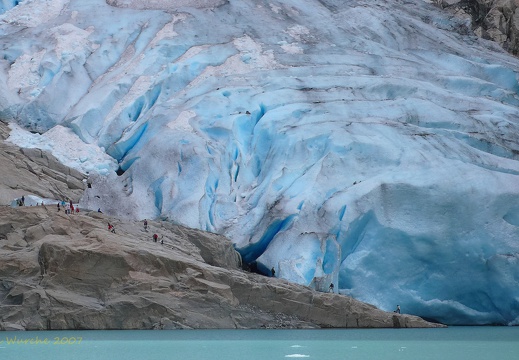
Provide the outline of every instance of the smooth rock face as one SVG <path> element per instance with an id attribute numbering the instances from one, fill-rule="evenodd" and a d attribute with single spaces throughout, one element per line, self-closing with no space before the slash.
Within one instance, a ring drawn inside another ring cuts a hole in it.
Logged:
<path id="1" fill-rule="evenodd" d="M 307 287 L 290 283 L 281 279 L 269 278 L 241 270 L 241 260 L 230 241 L 221 236 L 166 223 L 150 221 L 148 232 L 139 223 L 114 219 L 98 213 L 85 213 L 66 215 L 52 207 L 36 207 L 0 208 L 0 297 L 0 328 L 36 330 L 47 329 L 154 329 L 190 328 L 371 327 L 419 327 L 438 326 L 409 315 L 400 315 L 384 312 L 346 296 L 316 292 Z M 116 233 L 108 232 L 107 222 L 115 225 Z M 165 244 L 151 240 L 155 232 Z"/>

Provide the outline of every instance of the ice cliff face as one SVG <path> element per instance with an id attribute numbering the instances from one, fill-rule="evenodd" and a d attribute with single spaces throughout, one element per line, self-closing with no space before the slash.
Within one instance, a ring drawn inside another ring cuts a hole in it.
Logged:
<path id="1" fill-rule="evenodd" d="M 261 272 L 274 267 L 278 277 L 324 289 L 333 281 L 343 293 L 390 311 L 399 303 L 403 311 L 453 324 L 519 323 L 519 141 L 519 61 L 491 43 L 470 34 L 470 23 L 451 16 L 423 1 L 210 1 L 61 1 L 27 0 L 1 15 L 0 116 L 42 133 L 59 125 L 72 129 L 82 141 L 103 148 L 116 161 L 99 169 L 110 176 L 91 174 L 93 185 L 83 196 L 81 205 L 130 218 L 161 218 L 192 227 L 224 234 L 233 240 L 247 263 L 256 261 Z M 16 141 L 26 146 L 41 146 L 35 139 Z M 59 140 L 46 147 L 61 149 Z"/>

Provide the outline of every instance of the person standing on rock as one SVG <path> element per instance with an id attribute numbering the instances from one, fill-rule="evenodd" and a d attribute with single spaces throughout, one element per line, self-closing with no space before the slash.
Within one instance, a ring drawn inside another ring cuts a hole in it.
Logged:
<path id="1" fill-rule="evenodd" d="M 272 277 L 275 277 L 275 270 L 273 266 L 271 269 L 271 273 Z"/>
<path id="2" fill-rule="evenodd" d="M 400 314 L 401 312 L 400 305 L 397 305 L 397 307 L 395 311 L 393 312 Z"/>
<path id="3" fill-rule="evenodd" d="M 58 210 L 57 211 L 59 212 L 61 210 L 59 201 L 57 204 L 57 208 Z"/>
<path id="4" fill-rule="evenodd" d="M 334 293 L 334 284 L 332 283 L 331 282 L 329 288 L 328 292 L 330 292 Z"/>
<path id="5" fill-rule="evenodd" d="M 24 195 L 22 195 L 21 199 L 21 203 L 23 207 L 25 204 L 24 200 L 25 201 Z"/>
<path id="6" fill-rule="evenodd" d="M 158 235 L 155 233 L 153 236 L 153 241 L 156 242 L 157 242 L 158 238 Z"/>
<path id="7" fill-rule="evenodd" d="M 147 219 L 144 219 L 144 229 L 146 232 L 148 228 L 148 224 Z"/>

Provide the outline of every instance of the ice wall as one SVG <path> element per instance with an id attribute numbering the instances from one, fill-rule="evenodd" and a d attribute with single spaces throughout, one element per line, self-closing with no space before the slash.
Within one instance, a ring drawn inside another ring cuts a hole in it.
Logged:
<path id="1" fill-rule="evenodd" d="M 20 1 L 16 0 L 1 0 L 0 3 L 0 14 L 2 14 L 11 9 L 15 6 L 19 4 Z"/>
<path id="2" fill-rule="evenodd" d="M 16 15 L 13 9 L 2 16 L 10 21 L 1 26 L 0 116 L 42 133 L 59 125 L 71 128 L 83 142 L 98 146 L 118 162 L 118 174 L 97 175 L 113 166 L 89 167 L 93 183 L 82 200 L 82 206 L 136 219 L 159 218 L 229 236 L 247 261 L 266 273 L 273 266 L 277 276 L 325 290 L 332 281 L 339 291 L 391 311 L 399 303 L 403 311 L 454 324 L 517 323 L 519 315 L 518 259 L 519 235 L 519 141 L 519 61 L 469 33 L 468 25 L 422 1 L 296 1 L 214 1 L 208 6 L 169 8 L 154 2 L 153 10 L 142 10 L 142 2 L 128 2 L 123 9 L 110 6 L 101 0 L 63 1 L 48 11 L 49 2 L 32 0 L 31 16 Z"/>

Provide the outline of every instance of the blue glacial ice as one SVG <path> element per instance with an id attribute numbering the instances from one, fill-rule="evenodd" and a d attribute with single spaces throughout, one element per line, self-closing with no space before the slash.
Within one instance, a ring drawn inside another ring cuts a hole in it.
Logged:
<path id="1" fill-rule="evenodd" d="M 142 1 L 62 0 L 51 3 L 43 0 L 28 0 L 16 6 L 4 1 L 5 14 L 0 15 L 0 117 L 42 134 L 65 127 L 73 131 L 78 141 L 103 150 L 112 160 L 92 155 L 76 157 L 95 184 L 83 195 L 82 206 L 133 219 L 157 218 L 229 236 L 247 263 L 256 262 L 260 271 L 275 268 L 277 276 L 324 291 L 332 281 L 340 292 L 390 311 L 399 303 L 403 311 L 451 324 L 519 324 L 519 61 L 491 43 L 470 35 L 469 24 L 421 0 L 372 2 L 328 0 L 244 1 L 153 2 L 146 8 Z M 43 142 L 18 136 L 11 140 L 25 146 L 41 146 Z"/>

